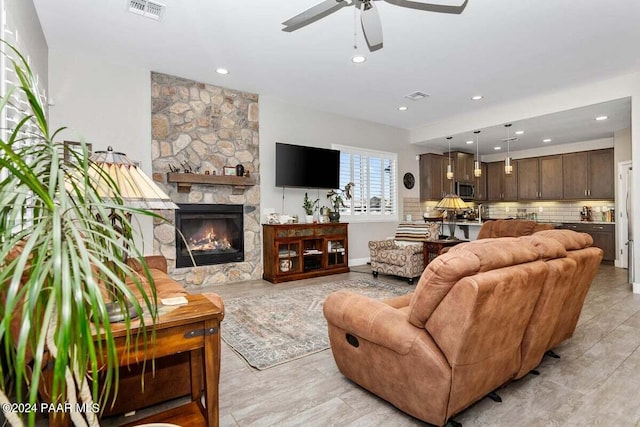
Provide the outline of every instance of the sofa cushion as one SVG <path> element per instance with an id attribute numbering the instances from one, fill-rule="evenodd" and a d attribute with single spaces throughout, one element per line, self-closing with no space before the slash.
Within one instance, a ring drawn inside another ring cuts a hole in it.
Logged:
<path id="1" fill-rule="evenodd" d="M 585 248 L 593 245 L 593 240 L 592 236 L 586 233 L 582 233 L 571 230 L 566 230 L 555 229 L 551 230 L 540 231 L 534 234 L 537 236 L 547 237 L 562 243 L 566 250 L 576 250 Z"/>
<path id="2" fill-rule="evenodd" d="M 483 239 L 457 245 L 445 254 L 438 257 L 428 264 L 418 283 L 410 304 L 409 315 L 409 320 L 414 326 L 423 327 L 433 312 L 454 285 L 462 278 L 482 272 L 533 261 L 540 258 L 540 254 L 536 247 L 530 243 L 516 238 L 502 238 L 498 239 Z"/>

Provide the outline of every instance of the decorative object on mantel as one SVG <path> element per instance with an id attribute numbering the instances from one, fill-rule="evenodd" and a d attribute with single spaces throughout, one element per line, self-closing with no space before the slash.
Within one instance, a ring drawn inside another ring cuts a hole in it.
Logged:
<path id="1" fill-rule="evenodd" d="M 355 184 L 352 182 L 350 182 L 345 185 L 344 189 L 331 190 L 327 193 L 327 197 L 331 202 L 333 209 L 329 214 L 330 222 L 339 222 L 340 217 L 340 213 L 339 211 L 341 207 L 347 207 L 344 203 L 344 199 L 349 200 L 352 198 L 351 190 Z"/>
<path id="2" fill-rule="evenodd" d="M 243 165 L 242 164 L 238 164 L 237 166 L 236 164 L 236 175 L 242 177 L 240 176 L 244 176 L 245 169 Z"/>
<path id="3" fill-rule="evenodd" d="M 449 235 L 448 240 L 456 240 L 455 233 L 456 215 L 456 211 L 466 209 L 467 205 L 465 203 L 460 197 L 455 194 L 448 194 L 436 205 L 436 209 L 444 210 L 447 214 L 447 219 L 449 227 Z"/>
<path id="4" fill-rule="evenodd" d="M 238 176 L 237 173 L 236 167 L 230 166 L 224 166 L 223 169 L 223 175 L 226 176 Z"/>
<path id="5" fill-rule="evenodd" d="M 177 183 L 178 192 L 183 193 L 189 193 L 193 184 L 208 185 L 229 185 L 233 187 L 233 194 L 242 194 L 246 188 L 257 184 L 254 179 L 246 176 L 242 177 L 233 175 L 216 175 L 214 170 L 214 173 L 210 175 L 187 173 L 175 173 L 171 172 L 167 173 L 167 182 L 173 183 Z"/>

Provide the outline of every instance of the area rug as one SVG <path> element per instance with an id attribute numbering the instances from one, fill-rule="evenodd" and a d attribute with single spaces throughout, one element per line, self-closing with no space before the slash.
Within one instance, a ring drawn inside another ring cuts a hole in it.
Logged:
<path id="1" fill-rule="evenodd" d="M 337 282 L 291 289 L 276 290 L 265 295 L 247 298 L 242 297 L 225 300 L 225 316 L 222 326 L 222 339 L 244 358 L 249 365 L 261 370 L 274 366 L 329 348 L 329 342 L 326 320 L 323 315 L 322 308 L 325 298 L 332 292 L 343 289 L 365 295 L 369 297 L 382 300 L 412 292 L 415 288 L 404 284 L 390 284 L 372 279 L 360 278 Z"/>

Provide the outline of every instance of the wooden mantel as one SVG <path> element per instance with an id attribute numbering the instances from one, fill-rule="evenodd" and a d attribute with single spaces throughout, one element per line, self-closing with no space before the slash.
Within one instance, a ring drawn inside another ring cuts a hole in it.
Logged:
<path id="1" fill-rule="evenodd" d="M 193 184 L 208 185 L 228 185 L 233 187 L 233 194 L 241 194 L 245 191 L 246 187 L 254 186 L 256 183 L 254 177 L 219 175 L 210 175 L 191 173 L 177 173 L 169 172 L 167 175 L 167 182 L 176 183 L 178 192 L 181 193 L 189 193 Z"/>

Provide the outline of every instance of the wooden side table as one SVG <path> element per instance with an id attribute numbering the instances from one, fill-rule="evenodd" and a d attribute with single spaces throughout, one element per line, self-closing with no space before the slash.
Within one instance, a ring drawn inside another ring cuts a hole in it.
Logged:
<path id="1" fill-rule="evenodd" d="M 437 240 L 427 241 L 423 242 L 423 263 L 425 267 L 434 259 L 438 256 L 441 250 L 445 247 L 449 247 L 454 246 L 461 243 L 467 242 L 467 240 L 460 240 L 456 239 L 452 240 L 446 239 Z"/>
<path id="2" fill-rule="evenodd" d="M 142 344 L 136 349 L 131 347 L 127 352 L 125 347 L 124 326 L 112 325 L 113 333 L 121 361 L 132 363 L 143 360 L 145 356 L 149 360 L 182 352 L 189 352 L 191 371 L 191 389 L 192 401 L 188 404 L 159 413 L 130 424 L 133 425 L 162 422 L 180 425 L 217 427 L 219 423 L 218 388 L 220 372 L 220 322 L 223 317 L 222 309 L 214 304 L 202 294 L 186 295 L 189 304 L 179 306 L 169 313 L 160 316 L 156 325 L 156 337 L 154 342 L 149 342 L 146 352 Z M 204 389 L 205 408 L 200 404 Z M 132 332 L 135 328 L 132 321 Z"/>

